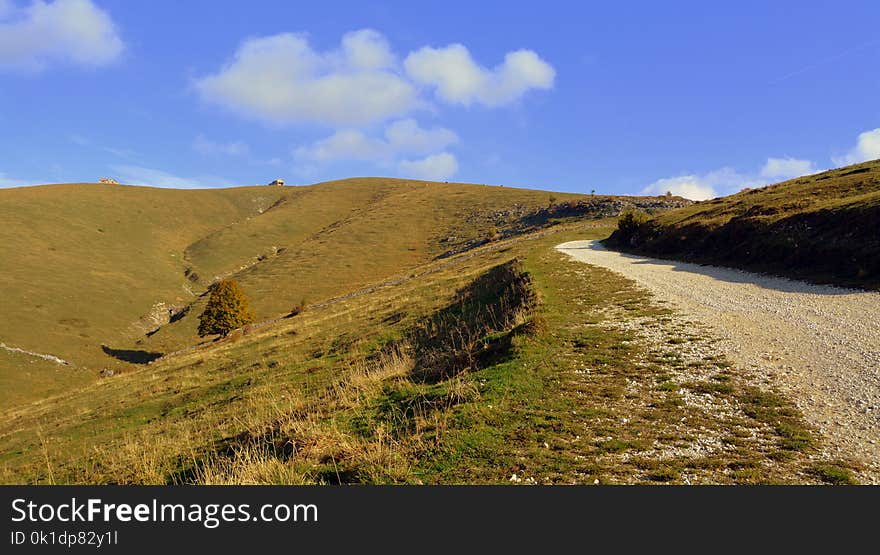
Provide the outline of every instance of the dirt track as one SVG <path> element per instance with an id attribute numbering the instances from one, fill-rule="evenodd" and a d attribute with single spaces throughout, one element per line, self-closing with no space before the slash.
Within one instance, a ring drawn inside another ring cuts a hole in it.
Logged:
<path id="1" fill-rule="evenodd" d="M 555 247 L 577 260 L 606 268 L 632 279 L 689 317 L 709 325 L 720 339 L 719 346 L 732 361 L 789 394 L 803 411 L 809 421 L 825 435 L 825 449 L 833 455 L 858 460 L 865 466 L 858 476 L 862 482 L 880 484 L 880 294 L 810 284 L 730 269 L 633 256 L 609 251 L 596 241 L 573 241 Z"/>

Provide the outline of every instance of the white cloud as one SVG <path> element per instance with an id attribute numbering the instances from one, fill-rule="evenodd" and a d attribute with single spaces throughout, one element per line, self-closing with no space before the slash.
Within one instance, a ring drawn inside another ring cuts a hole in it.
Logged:
<path id="1" fill-rule="evenodd" d="M 310 146 L 297 148 L 294 153 L 296 158 L 302 160 L 310 160 L 318 162 L 327 162 L 337 160 L 381 160 L 388 156 L 387 144 L 381 139 L 371 138 L 361 131 L 353 129 L 339 130 L 327 138 L 319 140 Z"/>
<path id="2" fill-rule="evenodd" d="M 693 200 L 705 200 L 719 196 L 734 193 L 746 187 L 753 187 L 767 184 L 756 176 L 739 173 L 729 166 L 700 175 L 696 174 L 690 174 L 660 179 L 654 182 L 639 193 L 645 195 L 662 195 L 667 192 Z"/>
<path id="3" fill-rule="evenodd" d="M 246 143 L 239 141 L 224 143 L 211 141 L 201 134 L 196 137 L 193 143 L 193 148 L 198 152 L 205 155 L 214 155 L 237 156 L 244 155 L 249 152 L 249 148 Z"/>
<path id="4" fill-rule="evenodd" d="M 130 160 L 135 159 L 140 157 L 140 154 L 136 151 L 129 149 L 123 148 L 109 147 L 105 146 L 99 148 L 102 150 L 120 158 Z"/>
<path id="5" fill-rule="evenodd" d="M 429 129 L 422 129 L 414 119 L 405 119 L 391 123 L 385 130 L 386 140 L 395 152 L 404 153 L 424 154 L 443 149 L 452 144 L 458 142 L 458 137 L 453 131 L 440 127 Z"/>
<path id="6" fill-rule="evenodd" d="M 204 99 L 249 116 L 276 123 L 313 122 L 337 125 L 355 125 L 371 123 L 408 112 L 419 105 L 418 93 L 415 87 L 395 70 L 393 54 L 383 36 L 373 30 L 361 30 L 344 35 L 340 49 L 323 53 L 313 50 L 304 35 L 288 33 L 246 40 L 237 50 L 232 60 L 217 73 L 197 80 L 195 86 Z"/>
<path id="7" fill-rule="evenodd" d="M 407 73 L 417 82 L 423 85 L 435 87 L 438 97 L 449 103 L 468 105 L 478 103 L 491 107 L 503 105 L 518 99 L 531 89 L 549 89 L 553 87 L 555 76 L 555 69 L 531 50 L 519 50 L 507 53 L 504 62 L 490 70 L 476 63 L 467 48 L 459 43 L 438 49 L 426 47 L 409 54 L 404 63 Z"/>
<path id="8" fill-rule="evenodd" d="M 320 52 L 313 49 L 304 34 L 286 33 L 248 39 L 241 44 L 230 61 L 216 73 L 196 79 L 195 87 L 203 99 L 247 116 L 278 124 L 307 122 L 341 126 L 365 125 L 401 116 L 428 104 L 420 98 L 419 85 L 436 88 L 438 97 L 446 102 L 468 105 L 476 103 L 491 107 L 501 106 L 517 100 L 531 89 L 552 89 L 555 77 L 555 69 L 531 50 L 519 50 L 506 53 L 503 63 L 491 69 L 479 65 L 463 45 L 455 44 L 439 49 L 425 47 L 410 53 L 402 66 L 385 37 L 376 31 L 365 29 L 345 34 L 336 49 Z"/>
<path id="9" fill-rule="evenodd" d="M 160 170 L 130 165 L 116 165 L 111 167 L 116 174 L 116 179 L 121 183 L 137 185 L 145 185 L 154 187 L 188 189 L 225 187 L 234 185 L 229 180 L 213 176 L 182 177 Z"/>
<path id="10" fill-rule="evenodd" d="M 19 8 L 9 2 L 0 2 L 0 68 L 5 68 L 29 71 L 39 71 L 54 63 L 67 63 L 94 67 L 106 65 L 118 59 L 124 49 L 124 44 L 111 17 L 88 0 L 57 0 L 50 2 L 36 0 L 27 7 Z"/>
<path id="11" fill-rule="evenodd" d="M 422 159 L 414 160 L 406 160 L 399 162 L 398 167 L 399 171 L 409 177 L 426 180 L 437 181 L 449 180 L 458 170 L 458 163 L 456 158 L 453 154 L 446 152 L 436 154 L 430 155 Z"/>
<path id="12" fill-rule="evenodd" d="M 735 193 L 745 188 L 761 187 L 777 182 L 825 171 L 810 160 L 790 157 L 780 158 L 769 157 L 757 173 L 740 173 L 731 168 L 727 167 L 704 174 L 688 174 L 660 179 L 645 187 L 639 194 L 652 195 L 662 195 L 668 191 L 693 200 L 702 200 Z M 858 137 L 855 145 L 846 155 L 831 158 L 835 165 L 840 166 L 849 165 L 880 158 L 880 128 L 862 132 Z"/>
<path id="13" fill-rule="evenodd" d="M 406 119 L 392 122 L 385 128 L 383 137 L 370 137 L 360 130 L 348 129 L 338 131 L 329 137 L 320 140 L 312 145 L 295 149 L 296 159 L 317 162 L 328 162 L 338 160 L 374 161 L 380 163 L 388 163 L 402 155 L 422 155 L 439 151 L 458 141 L 457 135 L 451 130 L 439 127 L 424 130 L 414 119 Z"/>
<path id="14" fill-rule="evenodd" d="M 343 66 L 347 65 L 354 69 L 367 70 L 380 70 L 392 67 L 395 63 L 395 58 L 385 37 L 376 31 L 368 29 L 358 30 L 344 35 L 341 41 L 343 57 Z"/>
<path id="15" fill-rule="evenodd" d="M 704 178 L 696 175 L 684 175 L 682 176 L 659 179 L 641 191 L 640 195 L 661 195 L 669 192 L 674 195 L 679 196 L 693 200 L 705 200 L 718 196 L 713 186 L 706 182 Z"/>
<path id="16" fill-rule="evenodd" d="M 91 141 L 87 138 L 81 135 L 75 134 L 71 134 L 69 137 L 70 141 L 79 146 L 91 146 Z"/>
<path id="17" fill-rule="evenodd" d="M 815 173 L 818 171 L 813 162 L 809 160 L 792 158 L 768 158 L 760 173 L 761 177 L 785 180 Z"/>
<path id="18" fill-rule="evenodd" d="M 843 156 L 833 158 L 834 163 L 840 166 L 849 165 L 876 159 L 880 159 L 880 128 L 862 132 L 858 137 L 856 146 Z"/>

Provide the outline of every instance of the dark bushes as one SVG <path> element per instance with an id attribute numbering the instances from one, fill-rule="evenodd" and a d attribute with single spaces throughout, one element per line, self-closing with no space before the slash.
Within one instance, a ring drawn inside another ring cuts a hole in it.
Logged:
<path id="1" fill-rule="evenodd" d="M 525 322 L 528 313 L 537 301 L 530 276 L 523 270 L 519 260 L 514 260 L 491 268 L 468 285 L 457 291 L 457 299 L 430 318 L 417 325 L 411 335 L 410 340 L 415 349 L 415 362 L 414 377 L 422 381 L 434 382 L 451 377 L 469 368 L 476 368 L 497 362 L 509 353 L 513 335 L 526 330 Z"/>

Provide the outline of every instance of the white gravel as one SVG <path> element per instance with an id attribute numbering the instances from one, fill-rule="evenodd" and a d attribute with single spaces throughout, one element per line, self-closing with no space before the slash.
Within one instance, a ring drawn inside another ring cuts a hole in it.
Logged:
<path id="1" fill-rule="evenodd" d="M 609 251 L 596 241 L 572 241 L 555 247 L 576 260 L 609 269 L 635 281 L 687 316 L 710 326 L 720 340 L 717 346 L 740 367 L 749 370 L 761 380 L 789 394 L 812 424 L 824 434 L 828 454 L 860 461 L 864 467 L 858 474 L 863 482 L 880 484 L 880 321 L 880 294 L 828 286 L 822 286 L 732 269 L 641 257 Z"/>

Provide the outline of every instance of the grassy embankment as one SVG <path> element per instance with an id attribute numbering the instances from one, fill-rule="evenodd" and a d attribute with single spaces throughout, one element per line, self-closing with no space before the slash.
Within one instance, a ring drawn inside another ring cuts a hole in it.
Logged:
<path id="1" fill-rule="evenodd" d="M 695 262 L 730 266 L 817 282 L 880 290 L 880 161 L 873 161 L 795 179 L 760 189 L 749 190 L 661 214 L 625 231 L 615 233 L 608 243 L 614 247 L 640 254 Z"/>

